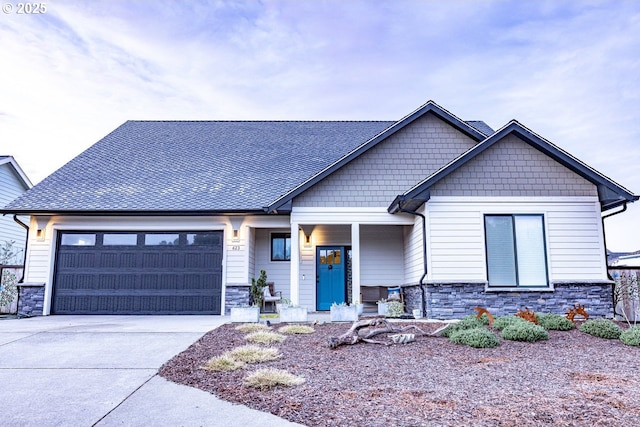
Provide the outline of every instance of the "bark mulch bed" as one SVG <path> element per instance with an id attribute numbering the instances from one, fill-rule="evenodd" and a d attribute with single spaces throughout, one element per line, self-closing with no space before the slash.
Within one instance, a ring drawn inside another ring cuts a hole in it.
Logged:
<path id="1" fill-rule="evenodd" d="M 477 349 L 452 343 L 442 337 L 416 337 L 416 342 L 387 346 L 361 343 L 330 350 L 327 338 L 345 333 L 351 324 L 316 325 L 314 334 L 288 336 L 284 343 L 276 345 L 285 356 L 281 359 L 229 373 L 208 372 L 200 368 L 209 358 L 245 344 L 244 334 L 234 329 L 236 325 L 225 325 L 210 332 L 161 368 L 160 375 L 172 381 L 208 391 L 225 400 L 241 404 L 309 426 L 542 426 L 640 426 L 640 348 L 627 346 L 616 340 L 600 339 L 575 330 L 567 332 L 549 331 L 550 340 L 533 343 L 503 341 L 494 349 Z M 299 386 L 260 390 L 242 386 L 242 380 L 247 373 L 262 367 L 280 368 L 305 378 L 306 382 Z M 436 323 L 415 323 L 427 333 L 443 325 Z"/>

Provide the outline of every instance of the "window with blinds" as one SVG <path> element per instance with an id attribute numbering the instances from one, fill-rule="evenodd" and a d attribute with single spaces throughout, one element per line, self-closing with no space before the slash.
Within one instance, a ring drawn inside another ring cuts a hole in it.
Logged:
<path id="1" fill-rule="evenodd" d="M 548 287 L 548 282 L 545 237 L 543 215 L 485 215 L 485 234 L 488 280 L 490 287 Z"/>

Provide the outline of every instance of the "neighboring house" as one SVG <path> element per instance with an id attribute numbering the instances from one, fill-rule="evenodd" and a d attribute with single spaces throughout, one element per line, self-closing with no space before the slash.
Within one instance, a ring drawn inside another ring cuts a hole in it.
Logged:
<path id="1" fill-rule="evenodd" d="M 24 193 L 32 187 L 31 182 L 12 156 L 0 156 L 0 206 L 4 206 Z M 11 245 L 11 252 L 16 255 L 7 260 L 10 264 L 18 265 L 23 263 L 25 251 L 26 235 L 26 229 L 14 220 L 13 215 L 0 215 L 0 248 L 9 248 L 5 245 Z M 28 224 L 29 218 L 16 218 L 22 222 Z"/>
<path id="2" fill-rule="evenodd" d="M 248 302 L 248 283 L 264 269 L 278 292 L 310 310 L 328 310 L 332 302 L 355 301 L 365 286 L 402 286 L 408 310 L 424 307 L 429 318 L 453 318 L 470 314 L 475 306 L 487 307 L 495 314 L 513 314 L 520 308 L 561 313 L 577 302 L 584 304 L 592 315 L 612 315 L 611 282 L 608 277 L 601 212 L 615 212 L 639 197 L 513 120 L 495 132 L 482 122 L 465 122 L 431 101 L 397 122 L 209 121 L 128 121 L 3 209 L 7 212 L 32 216 L 25 278 L 45 303 L 36 307 L 36 313 L 224 313 L 230 306 Z"/>
<path id="3" fill-rule="evenodd" d="M 616 267 L 640 267 L 640 251 L 634 251 L 636 252 L 624 253 L 619 253 L 610 255 L 609 260 L 609 265 Z"/>

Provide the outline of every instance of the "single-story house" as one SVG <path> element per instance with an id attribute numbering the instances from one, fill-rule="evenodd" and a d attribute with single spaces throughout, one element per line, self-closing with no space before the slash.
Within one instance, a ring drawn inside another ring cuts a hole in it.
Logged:
<path id="1" fill-rule="evenodd" d="M 481 305 L 496 314 L 514 314 L 520 307 L 561 313 L 578 301 L 594 315 L 612 315 L 611 281 L 607 273 L 603 215 L 617 213 L 639 197 L 514 120 L 495 131 L 481 121 L 464 121 L 431 101 L 397 121 L 128 121 L 4 208 L 4 212 L 31 216 L 22 302 L 33 314 L 116 313 L 225 313 L 230 307 L 248 302 L 248 285 L 263 269 L 282 295 L 312 311 L 328 310 L 333 302 L 355 302 L 368 286 L 402 286 L 407 310 L 421 309 L 431 318 L 460 318 Z"/>
<path id="2" fill-rule="evenodd" d="M 6 264 L 14 265 L 22 264 L 24 260 L 26 239 L 27 232 L 25 223 L 29 221 L 28 217 L 24 218 L 16 217 L 12 215 L 0 215 L 0 247 L 7 251 L 6 256 L 0 256 L 0 265 L 4 260 Z M 19 165 L 13 156 L 5 155 L 0 155 L 0 206 L 4 206 L 34 186 Z"/>

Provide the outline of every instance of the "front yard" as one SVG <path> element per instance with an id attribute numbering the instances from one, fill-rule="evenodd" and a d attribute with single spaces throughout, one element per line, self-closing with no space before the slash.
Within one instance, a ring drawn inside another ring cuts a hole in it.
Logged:
<path id="1" fill-rule="evenodd" d="M 235 329 L 237 325 L 225 325 L 212 331 L 161 368 L 160 374 L 169 380 L 208 391 L 225 400 L 242 404 L 309 426 L 542 426 L 631 426 L 640 424 L 640 347 L 627 346 L 618 340 L 598 338 L 579 331 L 549 331 L 549 339 L 532 343 L 500 340 L 499 347 L 480 349 L 454 344 L 443 337 L 416 337 L 416 342 L 386 346 L 361 343 L 332 350 L 328 346 L 328 337 L 342 335 L 352 324 L 325 324 L 314 326 L 316 332 L 306 335 L 290 335 L 281 343 L 271 345 L 281 351 L 282 357 L 273 361 L 252 365 L 233 372 L 212 372 L 200 368 L 212 357 L 246 344 L 245 334 Z M 243 386 L 243 379 L 251 372 L 265 367 L 282 369 L 305 379 L 302 385 L 264 389 Z M 429 333 L 443 325 L 435 323 L 415 323 Z"/>

